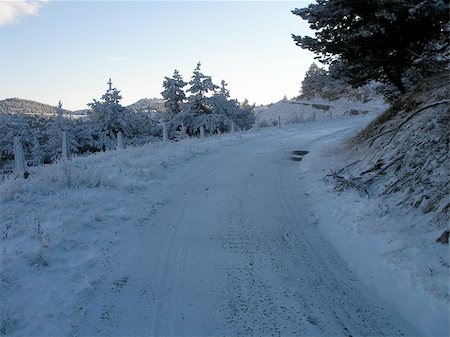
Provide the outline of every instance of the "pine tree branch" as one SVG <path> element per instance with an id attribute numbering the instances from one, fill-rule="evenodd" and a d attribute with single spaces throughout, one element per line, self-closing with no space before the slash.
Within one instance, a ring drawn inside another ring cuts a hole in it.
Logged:
<path id="1" fill-rule="evenodd" d="M 408 51 L 414 55 L 420 58 L 422 58 L 428 61 L 434 66 L 441 70 L 446 70 L 446 67 L 444 67 L 436 63 L 430 58 L 424 55 L 421 55 L 415 52 L 408 48 L 407 47 L 407 51 Z M 444 58 L 446 57 L 443 54 Z"/>

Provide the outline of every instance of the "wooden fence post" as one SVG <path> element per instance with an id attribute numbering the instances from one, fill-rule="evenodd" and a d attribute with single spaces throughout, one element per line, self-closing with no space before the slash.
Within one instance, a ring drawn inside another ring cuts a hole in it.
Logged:
<path id="1" fill-rule="evenodd" d="M 125 149 L 123 138 L 123 133 L 119 131 L 117 134 L 117 148 L 118 150 L 122 150 Z"/>
<path id="2" fill-rule="evenodd" d="M 205 136 L 205 130 L 203 124 L 200 128 L 200 138 L 202 138 L 202 140 Z"/>
<path id="3" fill-rule="evenodd" d="M 278 128 L 281 128 L 281 118 L 282 117 L 278 116 Z"/>
<path id="4" fill-rule="evenodd" d="M 164 143 L 168 142 L 168 134 L 167 123 L 164 123 L 162 124 L 163 128 L 163 141 Z"/>
<path id="5" fill-rule="evenodd" d="M 235 133 L 235 123 L 233 120 L 231 123 L 231 133 Z"/>
<path id="6" fill-rule="evenodd" d="M 68 136 L 66 131 L 63 131 L 62 134 L 62 159 L 65 161 L 69 159 L 70 157 L 70 152 L 69 141 Z"/>
<path id="7" fill-rule="evenodd" d="M 14 136 L 14 157 L 15 161 L 16 175 L 21 178 L 27 178 L 26 165 L 24 154 L 22 143 L 20 137 L 16 136 L 15 138 Z"/>

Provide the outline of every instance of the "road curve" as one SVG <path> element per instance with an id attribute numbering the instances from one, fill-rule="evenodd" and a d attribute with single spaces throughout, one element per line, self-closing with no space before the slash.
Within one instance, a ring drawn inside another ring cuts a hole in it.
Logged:
<path id="1" fill-rule="evenodd" d="M 415 335 L 414 331 L 370 289 L 358 281 L 321 233 L 307 207 L 302 187 L 302 178 L 298 168 L 301 162 L 291 160 L 291 151 L 308 149 L 312 143 L 326 140 L 330 136 L 320 131 L 306 134 L 289 131 L 239 141 L 226 145 L 214 152 L 192 160 L 188 164 L 169 173 L 168 184 L 161 193 L 162 201 L 139 238 L 129 238 L 111 261 L 110 269 L 115 278 L 123 281 L 123 287 L 101 288 L 92 296 L 85 322 L 77 335 L 128 336 L 132 335 L 161 336 L 384 336 Z M 340 127 L 333 132 L 345 132 L 346 127 Z"/>

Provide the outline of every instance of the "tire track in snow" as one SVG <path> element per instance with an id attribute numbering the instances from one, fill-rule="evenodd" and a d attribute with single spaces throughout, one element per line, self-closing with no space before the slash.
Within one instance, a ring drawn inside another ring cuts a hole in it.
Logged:
<path id="1" fill-rule="evenodd" d="M 172 232 L 164 250 L 158 270 L 157 275 L 158 280 L 155 292 L 155 301 L 153 307 L 152 324 L 154 336 L 183 336 L 185 331 L 184 326 L 184 317 L 185 299 L 184 282 L 187 265 L 187 256 L 188 248 L 187 239 L 189 230 L 188 225 L 182 219 L 192 202 L 191 197 L 194 193 L 200 193 L 201 186 L 206 177 L 210 175 L 214 168 L 208 167 L 199 173 L 190 182 L 185 194 L 171 205 L 179 208 L 169 225 L 173 228 Z M 190 179 L 189 172 L 183 176 Z M 221 163 L 216 163 L 217 166 Z"/>
<path id="2" fill-rule="evenodd" d="M 302 303 L 310 303 L 304 307 L 311 313 L 304 320 L 315 325 L 325 334 L 340 326 L 339 335 L 400 335 L 404 335 L 403 326 L 396 323 L 390 317 L 392 312 L 381 305 L 368 299 L 367 293 L 376 299 L 374 292 L 366 288 L 354 279 L 346 266 L 328 242 L 323 238 L 312 217 L 299 211 L 299 203 L 306 202 L 301 192 L 298 176 L 292 176 L 299 164 L 294 162 L 286 162 L 279 165 L 280 174 L 277 176 L 276 191 L 283 215 L 284 221 L 290 234 L 289 239 L 292 248 L 301 253 L 303 259 L 298 263 L 306 273 L 302 273 L 301 276 L 308 286 L 303 288 L 313 290 L 314 294 L 303 294 Z M 322 141 L 331 136 L 327 135 L 314 141 Z M 345 132 L 344 129 L 336 132 Z M 295 148 L 291 150 L 299 150 Z"/>
<path id="3" fill-rule="evenodd" d="M 309 221 L 307 205 L 302 205 L 301 185 L 295 173 L 298 164 L 289 159 L 292 150 L 299 150 L 298 143 L 310 144 L 311 140 L 326 139 L 324 130 L 301 136 L 298 131 L 260 137 L 227 147 L 198 161 L 192 161 L 182 169 L 172 173 L 170 184 L 165 184 L 164 196 L 169 197 L 170 203 L 158 209 L 152 220 L 153 226 L 140 241 L 145 243 L 132 251 L 139 257 L 129 273 L 131 277 L 127 287 L 137 284 L 149 293 L 144 303 L 135 311 L 133 299 L 125 309 L 118 302 L 112 319 L 118 318 L 118 329 L 112 327 L 103 334 L 118 335 L 117 331 L 131 335 L 175 336 L 279 336 L 373 334 L 396 334 L 395 324 L 384 324 L 383 319 L 387 314 L 372 301 L 376 296 L 365 294 L 358 282 L 354 280 L 334 251 L 322 238 L 318 228 Z M 131 329 L 124 320 L 131 317 L 137 326 Z M 149 269 L 148 275 L 141 281 L 141 268 Z M 140 257 L 150 253 L 149 259 Z"/>
<path id="4" fill-rule="evenodd" d="M 239 200 L 229 203 L 228 225 L 222 236 L 223 246 L 232 252 L 235 261 L 228 270 L 229 288 L 228 324 L 236 329 L 234 335 L 244 336 L 355 335 L 399 335 L 412 332 L 393 311 L 384 307 L 378 296 L 354 279 L 353 275 L 331 246 L 324 238 L 310 217 L 301 191 L 301 183 L 296 175 L 298 164 L 288 159 L 297 141 L 288 136 L 283 139 L 261 141 L 262 152 L 254 153 L 249 159 L 257 163 L 249 168 L 256 172 L 237 193 Z M 313 141 L 324 141 L 331 135 L 317 135 Z M 347 128 L 341 128 L 335 132 L 346 132 Z"/>

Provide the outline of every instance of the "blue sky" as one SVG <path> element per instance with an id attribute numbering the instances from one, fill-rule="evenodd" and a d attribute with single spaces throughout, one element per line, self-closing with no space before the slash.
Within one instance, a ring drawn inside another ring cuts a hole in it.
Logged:
<path id="1" fill-rule="evenodd" d="M 222 79 L 228 82 L 232 97 L 241 100 L 247 98 L 251 103 L 264 104 L 280 100 L 285 95 L 292 97 L 298 94 L 303 76 L 310 64 L 314 61 L 313 54 L 295 46 L 290 34 L 311 35 L 307 23 L 290 13 L 292 9 L 306 6 L 310 1 L 247 1 L 243 2 L 231 1 L 224 2 L 216 1 L 158 1 L 50 1 L 45 3 L 39 2 L 30 14 L 3 23 L 0 27 L 0 98 L 17 97 L 35 100 L 54 105 L 60 100 L 67 109 L 83 109 L 92 99 L 100 97 L 106 89 L 106 83 L 110 77 L 123 96 L 122 104 L 129 104 L 146 97 L 161 97 L 163 76 L 171 76 L 174 69 L 178 69 L 185 80 L 189 80 L 198 61 L 202 62 L 202 71 L 219 84 Z"/>

